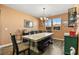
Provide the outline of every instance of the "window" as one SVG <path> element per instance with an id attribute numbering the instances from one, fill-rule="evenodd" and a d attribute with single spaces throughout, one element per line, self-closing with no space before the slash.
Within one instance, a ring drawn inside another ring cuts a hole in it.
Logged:
<path id="1" fill-rule="evenodd" d="M 51 27 L 51 22 L 52 24 L 51 19 L 47 19 L 49 20 L 45 21 L 45 26 L 47 27 Z"/>
<path id="2" fill-rule="evenodd" d="M 56 30 L 60 30 L 61 22 L 61 18 L 54 18 L 53 21 L 53 29 Z"/>

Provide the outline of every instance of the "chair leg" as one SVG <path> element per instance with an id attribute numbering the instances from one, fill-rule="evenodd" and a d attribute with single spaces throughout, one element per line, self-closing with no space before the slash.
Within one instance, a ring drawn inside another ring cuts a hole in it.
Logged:
<path id="1" fill-rule="evenodd" d="M 16 55 L 19 55 L 18 51 L 17 53 L 16 51 Z"/>
<path id="2" fill-rule="evenodd" d="M 24 51 L 24 54 L 26 54 L 26 51 Z"/>
<path id="3" fill-rule="evenodd" d="M 28 48 L 28 55 L 30 55 L 30 48 Z"/>
<path id="4" fill-rule="evenodd" d="M 13 56 L 15 52 L 15 51 L 14 47 L 13 50 Z"/>
<path id="5" fill-rule="evenodd" d="M 15 51 L 16 55 L 19 55 L 21 53 L 17 50 Z"/>

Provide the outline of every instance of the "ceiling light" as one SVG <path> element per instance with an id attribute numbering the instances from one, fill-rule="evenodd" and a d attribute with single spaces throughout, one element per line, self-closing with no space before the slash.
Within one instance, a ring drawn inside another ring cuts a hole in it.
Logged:
<path id="1" fill-rule="evenodd" d="M 43 8 L 43 14 L 41 18 L 40 16 L 40 20 L 45 21 L 49 19 L 47 18 L 45 12 L 45 8 Z"/>

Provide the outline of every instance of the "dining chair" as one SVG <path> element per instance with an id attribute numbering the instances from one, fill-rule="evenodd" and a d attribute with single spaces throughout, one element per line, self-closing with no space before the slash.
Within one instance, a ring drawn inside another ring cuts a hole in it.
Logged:
<path id="1" fill-rule="evenodd" d="M 11 38 L 11 39 L 13 46 L 13 56 L 16 52 L 16 55 L 18 55 L 22 53 L 23 51 L 24 55 L 26 51 L 27 51 L 29 55 L 29 46 L 22 43 L 17 44 L 16 38 L 14 34 L 13 36 L 10 32 Z"/>
<path id="2" fill-rule="evenodd" d="M 39 31 L 35 31 L 36 35 L 38 32 Z"/>
<path id="3" fill-rule="evenodd" d="M 30 31 L 31 36 L 33 33 L 34 35 L 34 31 Z"/>
<path id="4" fill-rule="evenodd" d="M 23 42 L 26 43 L 28 42 L 28 39 L 24 39 L 23 37 Z M 22 36 L 23 35 L 29 35 L 29 32 L 25 33 L 23 32 Z"/>

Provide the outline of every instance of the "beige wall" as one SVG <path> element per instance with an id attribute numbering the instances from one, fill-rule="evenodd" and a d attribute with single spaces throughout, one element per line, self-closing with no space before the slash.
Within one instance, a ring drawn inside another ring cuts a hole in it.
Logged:
<path id="1" fill-rule="evenodd" d="M 77 7 L 77 15 L 78 13 L 77 22 L 77 28 L 76 32 L 78 35 L 78 56 L 79 54 L 79 3 L 78 5 L 74 5 L 74 7 Z"/>
<path id="2" fill-rule="evenodd" d="M 79 33 L 79 5 L 74 5 L 74 7 L 77 7 L 77 12 L 78 16 L 77 19 L 77 31 L 75 32 Z"/>
<path id="3" fill-rule="evenodd" d="M 61 18 L 62 21 L 61 28 L 59 31 L 55 30 L 52 29 L 52 30 L 54 34 L 54 38 L 63 39 L 64 39 L 64 33 L 68 33 L 69 31 L 73 29 L 74 28 L 67 27 L 69 26 L 64 26 L 63 21 L 68 21 L 68 13 L 66 12 L 67 13 L 58 14 L 60 15 L 51 16 L 49 17 L 53 19 L 54 18 Z"/>
<path id="4" fill-rule="evenodd" d="M 1 39 L 1 11 L 0 13 L 0 39 Z M 1 44 L 1 40 L 0 40 L 0 44 Z"/>
<path id="5" fill-rule="evenodd" d="M 49 18 L 53 19 L 54 18 L 61 18 L 62 22 L 61 26 L 61 30 L 56 31 L 58 30 L 53 30 L 53 24 L 52 27 L 52 32 L 54 33 L 53 37 L 60 40 L 60 39 L 63 40 L 64 38 L 64 33 L 68 33 L 69 31 L 73 29 L 74 28 L 70 28 L 66 26 L 64 26 L 63 21 L 68 21 L 68 13 L 66 12 L 67 13 L 63 13 L 58 15 L 50 16 Z M 45 29 L 45 27 L 43 27 L 40 23 L 39 28 L 41 30 Z M 40 20 L 39 22 L 41 22 Z"/>
<path id="6" fill-rule="evenodd" d="M 33 28 L 30 29 L 35 30 L 39 29 L 38 28 L 38 19 L 29 15 L 19 12 L 11 8 L 7 7 L 3 5 L 0 5 L 1 15 L 0 13 L 1 17 L 0 15 L 1 19 L 0 18 L 1 22 L 0 25 L 2 25 L 2 28 L 0 27 L 2 29 L 1 34 L 2 35 L 0 41 L 1 39 L 0 43 L 2 44 L 6 44 L 11 42 L 10 39 L 10 32 L 14 33 L 17 29 L 21 29 L 20 30 L 24 29 L 24 19 L 29 20 L 33 22 L 35 24 Z M 28 27 L 28 29 L 29 29 L 29 28 Z"/>

